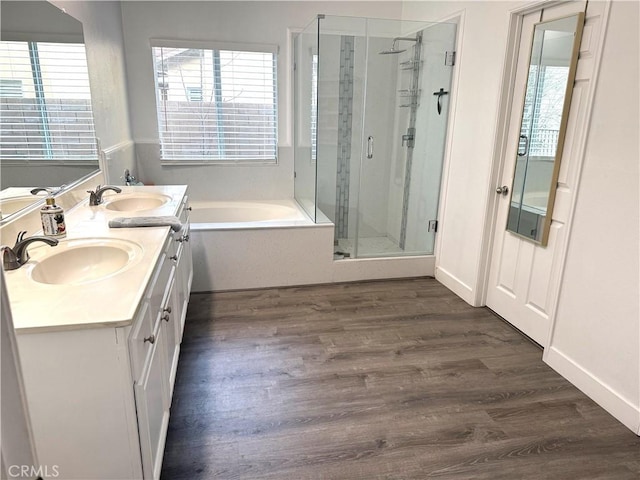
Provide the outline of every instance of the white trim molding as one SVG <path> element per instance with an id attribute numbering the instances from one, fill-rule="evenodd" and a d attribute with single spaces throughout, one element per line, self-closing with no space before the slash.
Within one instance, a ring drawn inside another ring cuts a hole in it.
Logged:
<path id="1" fill-rule="evenodd" d="M 640 436 L 640 408 L 620 395 L 611 387 L 552 345 L 545 350 L 544 361 L 556 371 L 627 427 Z"/>

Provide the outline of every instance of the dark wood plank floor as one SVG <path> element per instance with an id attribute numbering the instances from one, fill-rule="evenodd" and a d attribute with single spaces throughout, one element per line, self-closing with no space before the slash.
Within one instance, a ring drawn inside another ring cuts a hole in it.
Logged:
<path id="1" fill-rule="evenodd" d="M 541 350 L 486 309 L 471 308 L 433 279 L 402 280 L 192 295 L 172 407 L 162 473 L 162 480 L 199 479 L 420 479 L 424 478 L 467 479 L 640 479 L 640 439 L 542 362 Z"/>

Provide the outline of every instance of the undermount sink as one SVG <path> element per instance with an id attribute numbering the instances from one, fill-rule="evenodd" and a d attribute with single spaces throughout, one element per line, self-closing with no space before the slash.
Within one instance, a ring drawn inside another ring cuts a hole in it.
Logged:
<path id="1" fill-rule="evenodd" d="M 129 212 L 135 212 L 155 209 L 164 205 L 170 201 L 171 197 L 161 194 L 139 193 L 134 193 L 132 194 L 115 194 L 103 197 L 104 199 L 104 205 L 106 209 L 114 211 Z"/>
<path id="2" fill-rule="evenodd" d="M 58 285 L 77 285 L 104 279 L 122 271 L 135 264 L 142 254 L 142 248 L 138 243 L 117 239 L 74 239 L 60 241 L 57 246 L 51 247 L 43 245 L 30 249 L 32 260 L 35 264 L 31 270 L 30 275 L 33 280 L 39 283 Z"/>

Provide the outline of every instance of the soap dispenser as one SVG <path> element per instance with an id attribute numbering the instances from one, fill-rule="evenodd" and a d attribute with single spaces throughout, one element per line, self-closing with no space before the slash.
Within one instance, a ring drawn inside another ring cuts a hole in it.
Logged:
<path id="1" fill-rule="evenodd" d="M 63 209 L 55 204 L 55 197 L 48 197 L 45 204 L 40 211 L 43 230 L 43 235 L 58 238 L 62 238 L 66 236 L 66 227 Z"/>

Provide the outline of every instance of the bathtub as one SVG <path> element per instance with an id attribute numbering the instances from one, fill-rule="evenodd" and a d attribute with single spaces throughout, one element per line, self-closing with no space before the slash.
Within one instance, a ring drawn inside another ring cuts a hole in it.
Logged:
<path id="1" fill-rule="evenodd" d="M 294 199 L 286 200 L 249 202 L 244 201 L 230 202 L 190 202 L 192 209 L 190 216 L 191 241 L 194 269 L 192 292 L 205 292 L 339 282 L 381 278 L 391 278 L 433 275 L 435 270 L 435 260 L 433 256 L 363 259 L 340 261 L 333 260 L 334 238 L 334 225 L 330 223 L 314 224 Z"/>
<path id="2" fill-rule="evenodd" d="M 269 228 L 313 225 L 312 221 L 302 210 L 294 200 L 278 200 L 265 202 L 247 202 L 243 201 L 229 202 L 191 202 L 192 211 L 190 217 L 190 221 L 196 229 L 210 229 Z"/>
<path id="3" fill-rule="evenodd" d="M 194 268 L 193 292 L 201 292 L 318 283 L 326 280 L 333 258 L 333 224 L 315 225 L 294 200 L 285 200 L 250 202 L 243 201 L 231 202 L 190 202 L 192 209 L 190 216 L 191 238 Z"/>

